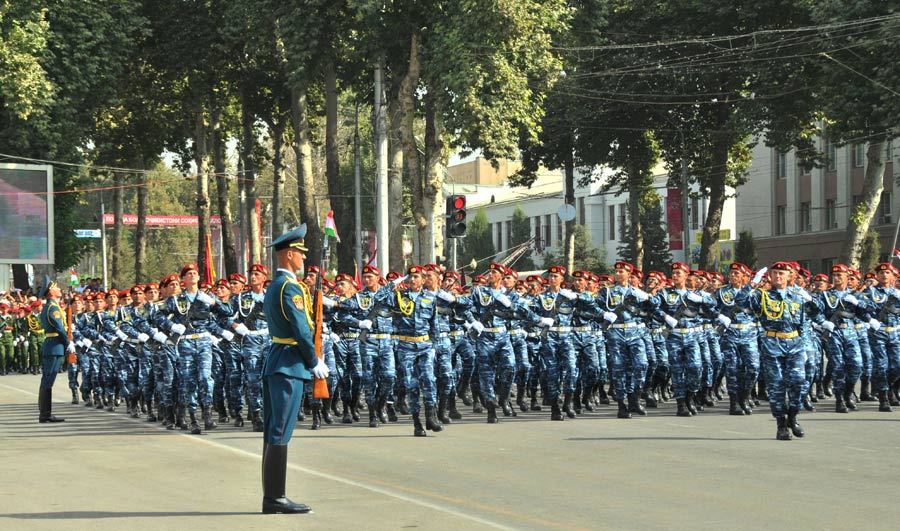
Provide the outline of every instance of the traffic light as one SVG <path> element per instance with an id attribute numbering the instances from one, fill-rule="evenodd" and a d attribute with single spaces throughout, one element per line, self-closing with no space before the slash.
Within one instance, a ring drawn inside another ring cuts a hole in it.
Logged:
<path id="1" fill-rule="evenodd" d="M 446 233 L 448 238 L 461 238 L 465 236 L 466 230 L 466 197 L 462 195 L 450 195 L 446 201 Z"/>

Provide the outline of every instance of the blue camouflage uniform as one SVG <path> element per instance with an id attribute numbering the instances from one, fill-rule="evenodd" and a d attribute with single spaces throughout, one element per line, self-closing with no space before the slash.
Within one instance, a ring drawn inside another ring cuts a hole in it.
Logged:
<path id="1" fill-rule="evenodd" d="M 826 352 L 833 367 L 833 384 L 836 391 L 836 409 L 840 409 L 841 404 L 847 400 L 862 372 L 862 356 L 859 343 L 859 332 L 856 327 L 856 317 L 866 317 L 866 300 L 858 299 L 859 305 L 850 304 L 845 299 L 848 295 L 853 296 L 850 291 L 831 288 L 820 293 L 814 300 L 821 315 L 817 322 L 826 320 L 834 324 L 835 328 L 828 336 Z M 863 328 L 862 333 L 866 332 Z"/>
<path id="2" fill-rule="evenodd" d="M 758 325 L 755 315 L 749 307 L 738 304 L 735 299 L 739 290 L 730 284 L 718 289 L 714 294 L 718 312 L 731 320 L 731 324 L 721 332 L 721 347 L 725 369 L 727 393 L 740 399 L 743 405 L 749 398 L 750 391 L 755 388 L 760 368 L 758 345 Z"/>
<path id="3" fill-rule="evenodd" d="M 878 321 L 880 325 L 871 331 L 871 342 L 873 358 L 872 371 L 872 389 L 879 394 L 880 409 L 889 410 L 889 402 L 886 408 L 887 393 L 893 384 L 900 376 L 900 291 L 892 287 L 872 286 L 865 291 L 866 298 L 870 301 L 869 312 L 870 318 Z"/>
<path id="4" fill-rule="evenodd" d="M 553 324 L 543 330 L 540 351 L 543 371 L 546 375 L 547 397 L 554 408 L 560 394 L 560 384 L 565 397 L 574 394 L 578 377 L 577 358 L 571 335 L 573 315 L 578 304 L 590 304 L 591 294 L 585 293 L 580 295 L 570 292 L 574 297 L 565 296 L 563 290 L 555 292 L 549 288 L 532 299 L 531 310 L 537 318 L 548 318 L 553 320 Z M 572 413 L 567 412 L 571 418 Z"/>
<path id="5" fill-rule="evenodd" d="M 270 334 L 263 310 L 266 291 L 258 293 L 248 290 L 232 296 L 230 302 L 233 312 L 230 323 L 235 325 L 242 324 L 248 329 L 248 333 L 241 335 L 236 333 L 234 339 L 227 344 L 228 352 L 225 358 L 227 364 L 226 373 L 229 379 L 228 400 L 229 406 L 237 415 L 243 410 L 245 394 L 248 402 L 248 411 L 252 419 L 260 415 L 263 407 L 262 390 L 262 371 L 265 353 L 268 349 L 270 341 Z"/>
<path id="6" fill-rule="evenodd" d="M 606 329 L 607 347 L 607 354 L 611 362 L 614 397 L 617 401 L 623 401 L 627 396 L 641 391 L 648 368 L 647 354 L 644 338 L 648 333 L 640 315 L 642 308 L 652 309 L 656 303 L 639 289 L 628 286 L 615 285 L 599 290 L 596 300 L 600 310 L 617 314 L 617 319 Z"/>

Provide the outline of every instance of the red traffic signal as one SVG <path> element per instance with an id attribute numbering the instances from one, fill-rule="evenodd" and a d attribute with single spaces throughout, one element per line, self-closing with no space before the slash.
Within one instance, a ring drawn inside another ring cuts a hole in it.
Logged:
<path id="1" fill-rule="evenodd" d="M 446 236 L 449 238 L 460 238 L 465 236 L 466 230 L 466 197 L 461 195 L 453 195 L 446 198 Z"/>

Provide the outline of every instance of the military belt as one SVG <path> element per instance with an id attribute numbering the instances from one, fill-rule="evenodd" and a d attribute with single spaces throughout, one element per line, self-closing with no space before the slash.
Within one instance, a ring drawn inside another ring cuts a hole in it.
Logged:
<path id="1" fill-rule="evenodd" d="M 250 331 L 245 335 L 255 335 L 253 336 L 259 335 L 268 334 L 268 329 L 261 329 L 259 330 L 254 330 Z"/>
<path id="2" fill-rule="evenodd" d="M 463 330 L 454 330 L 456 331 L 451 331 L 449 334 L 450 337 L 457 337 L 465 335 L 466 332 Z"/>
<path id="3" fill-rule="evenodd" d="M 502 326 L 500 327 L 484 328 L 483 332 L 498 333 L 506 332 L 507 331 L 506 327 Z"/>
<path id="4" fill-rule="evenodd" d="M 610 325 L 610 328 L 614 328 L 621 329 L 628 328 L 641 327 L 645 326 L 644 323 L 634 322 L 630 322 L 632 323 L 622 323 L 614 324 Z"/>
<path id="5" fill-rule="evenodd" d="M 527 335 L 527 331 L 520 329 L 514 329 L 509 331 L 510 336 Z"/>
<path id="6" fill-rule="evenodd" d="M 381 340 L 382 339 L 391 339 L 391 334 L 382 333 L 380 334 L 368 334 L 367 339 Z"/>
<path id="7" fill-rule="evenodd" d="M 746 324 L 733 324 L 729 326 L 730 329 L 739 330 L 741 330 L 751 328 L 756 326 L 756 324 L 754 323 L 750 323 Z"/>
<path id="8" fill-rule="evenodd" d="M 713 328 L 711 324 L 707 323 L 706 323 L 702 325 L 703 330 L 704 329 L 711 329 Z"/>
<path id="9" fill-rule="evenodd" d="M 653 328 L 655 329 L 650 329 L 650 333 L 653 335 L 660 335 L 662 334 L 664 330 L 661 328 Z"/>
<path id="10" fill-rule="evenodd" d="M 131 338 L 129 338 L 125 340 L 125 341 L 130 344 L 139 344 L 141 343 L 140 340 Z"/>
<path id="11" fill-rule="evenodd" d="M 346 333 L 343 333 L 339 336 L 343 339 L 355 339 L 359 337 L 359 333 L 355 333 L 350 332 Z"/>
<path id="12" fill-rule="evenodd" d="M 445 338 L 449 337 L 449 333 L 447 332 L 441 332 L 438 337 L 441 338 Z"/>
<path id="13" fill-rule="evenodd" d="M 865 328 L 867 327 L 867 323 L 858 323 L 854 325 L 854 328 L 858 330 L 861 329 Z"/>
<path id="14" fill-rule="evenodd" d="M 528 337 L 540 337 L 540 333 L 536 332 L 528 332 Z"/>
<path id="15" fill-rule="evenodd" d="M 46 336 L 44 337 L 57 337 L 60 335 L 57 333 L 48 333 L 44 335 Z"/>
<path id="16" fill-rule="evenodd" d="M 197 333 L 181 336 L 181 339 L 189 339 L 187 340 L 197 339 L 210 336 L 210 332 L 199 332 L 201 333 Z"/>
<path id="17" fill-rule="evenodd" d="M 767 331 L 763 334 L 767 337 L 774 337 L 780 339 L 790 339 L 798 337 L 799 335 L 798 331 L 786 332 Z"/>
<path id="18" fill-rule="evenodd" d="M 900 326 L 884 327 L 884 326 L 879 329 L 879 331 L 890 332 L 900 330 Z"/>
<path id="19" fill-rule="evenodd" d="M 670 331 L 673 332 L 684 334 L 692 333 L 701 330 L 701 328 L 699 327 L 691 327 L 689 328 L 674 328 Z"/>
<path id="20" fill-rule="evenodd" d="M 570 327 L 549 327 L 549 331 L 554 332 L 569 332 L 573 329 Z"/>
<path id="21" fill-rule="evenodd" d="M 577 327 L 573 328 L 574 331 L 579 332 L 589 332 L 593 331 L 593 328 L 589 326 L 580 326 L 582 327 Z"/>
<path id="22" fill-rule="evenodd" d="M 410 336 L 400 335 L 396 337 L 400 341 L 417 343 L 415 342 L 424 342 L 430 340 L 430 336 L 428 334 L 420 336 Z"/>
<path id="23" fill-rule="evenodd" d="M 291 338 L 286 338 L 272 337 L 273 344 L 274 343 L 278 344 L 291 345 L 298 345 L 298 343 L 295 339 Z"/>

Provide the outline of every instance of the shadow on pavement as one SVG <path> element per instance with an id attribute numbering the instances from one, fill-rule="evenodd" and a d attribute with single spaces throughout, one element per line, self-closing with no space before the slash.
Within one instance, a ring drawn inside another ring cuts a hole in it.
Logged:
<path id="1" fill-rule="evenodd" d="M 34 520 L 47 519 L 47 520 L 80 519 L 125 518 L 132 517 L 182 517 L 199 516 L 203 517 L 214 516 L 255 515 L 262 513 L 256 512 L 203 512 L 197 511 L 175 512 L 129 512 L 85 511 L 61 511 L 59 512 L 33 513 L 20 513 L 0 514 L 0 518 L 7 518 L 27 520 Z"/>

